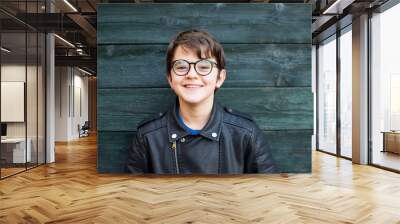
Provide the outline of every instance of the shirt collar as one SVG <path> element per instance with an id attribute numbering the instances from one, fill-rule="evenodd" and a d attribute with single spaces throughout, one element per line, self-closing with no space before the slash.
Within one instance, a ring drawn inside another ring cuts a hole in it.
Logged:
<path id="1" fill-rule="evenodd" d="M 210 119 L 209 120 L 201 131 L 199 135 L 214 141 L 219 141 L 221 132 L 223 113 L 220 105 L 214 100 L 213 107 L 211 113 Z M 168 137 L 170 142 L 176 141 L 183 137 L 190 135 L 190 134 L 180 123 L 177 116 L 176 117 L 177 108 L 179 108 L 179 102 L 177 98 L 174 104 L 170 109 L 168 115 L 168 124 L 167 122 Z"/>
<path id="2" fill-rule="evenodd" d="M 179 113 L 179 109 L 177 107 L 176 111 L 176 115 L 178 119 L 180 125 L 184 127 L 184 129 L 192 135 L 199 135 L 199 134 L 201 130 L 194 130 L 187 126 L 186 125 L 183 120 Z"/>

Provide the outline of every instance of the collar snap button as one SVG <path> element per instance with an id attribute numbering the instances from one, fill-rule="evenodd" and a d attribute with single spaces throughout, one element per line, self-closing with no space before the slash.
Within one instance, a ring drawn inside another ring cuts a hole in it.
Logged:
<path id="1" fill-rule="evenodd" d="M 176 139 L 177 137 L 177 133 L 176 135 L 175 133 L 171 135 L 171 138 Z"/>
<path id="2" fill-rule="evenodd" d="M 214 132 L 210 135 L 212 135 L 212 137 L 216 138 L 217 137 L 217 133 Z"/>

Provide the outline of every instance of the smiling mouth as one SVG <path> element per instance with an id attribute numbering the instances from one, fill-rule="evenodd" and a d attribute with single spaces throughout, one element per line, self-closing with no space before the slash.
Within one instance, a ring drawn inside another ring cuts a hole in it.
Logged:
<path id="1" fill-rule="evenodd" d="M 183 86 L 186 88 L 198 88 L 202 87 L 202 85 L 188 84 Z"/>

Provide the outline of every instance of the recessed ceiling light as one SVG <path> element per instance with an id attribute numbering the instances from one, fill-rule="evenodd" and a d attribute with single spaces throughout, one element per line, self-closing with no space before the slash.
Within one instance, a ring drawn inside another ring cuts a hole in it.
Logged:
<path id="1" fill-rule="evenodd" d="M 342 14 L 344 9 L 353 3 L 356 0 L 337 0 L 327 8 L 322 14 Z"/>
<path id="2" fill-rule="evenodd" d="M 69 0 L 63 0 L 74 12 L 78 12 L 78 10 L 69 2 L 67 1 Z"/>
<path id="3" fill-rule="evenodd" d="M 74 45 L 70 42 L 60 36 L 56 34 L 53 35 L 68 45 L 73 48 L 75 48 L 75 45 Z"/>
<path id="4" fill-rule="evenodd" d="M 92 76 L 92 74 L 87 71 L 82 69 L 78 67 L 78 71 L 79 70 L 84 73 L 90 76 Z"/>
<path id="5" fill-rule="evenodd" d="M 7 53 L 10 53 L 12 51 L 4 47 L 1 47 L 1 51 L 3 51 Z"/>

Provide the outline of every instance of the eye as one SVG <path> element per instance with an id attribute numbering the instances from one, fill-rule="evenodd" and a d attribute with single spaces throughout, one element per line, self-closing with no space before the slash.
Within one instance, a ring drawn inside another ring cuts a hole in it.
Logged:
<path id="1" fill-rule="evenodd" d="M 183 70 L 188 68 L 188 63 L 184 61 L 176 61 L 174 64 L 174 69 Z"/>
<path id="2" fill-rule="evenodd" d="M 181 65 L 176 66 L 175 68 L 180 70 L 185 69 L 188 67 Z"/>
<path id="3" fill-rule="evenodd" d="M 201 60 L 203 61 L 199 61 L 196 66 L 197 69 L 201 71 L 209 71 L 212 67 L 212 66 L 211 62 L 210 62 L 206 60 Z"/>
<path id="4" fill-rule="evenodd" d="M 203 69 L 208 69 L 211 67 L 208 65 L 201 65 L 199 66 L 198 67 L 198 68 Z"/>

